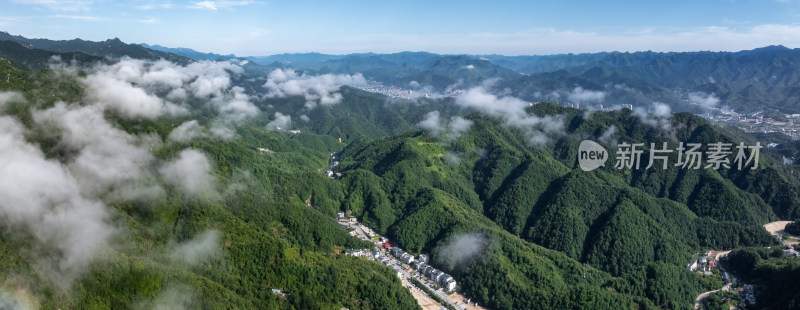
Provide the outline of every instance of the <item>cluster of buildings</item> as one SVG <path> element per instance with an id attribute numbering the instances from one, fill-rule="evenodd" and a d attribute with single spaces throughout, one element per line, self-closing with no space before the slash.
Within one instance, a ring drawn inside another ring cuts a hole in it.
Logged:
<path id="1" fill-rule="evenodd" d="M 274 289 L 275 288 L 271 289 L 271 291 L 272 293 L 283 298 L 285 298 L 289 295 L 291 295 L 290 293 L 281 291 L 280 289 Z"/>
<path id="2" fill-rule="evenodd" d="M 394 269 L 398 272 L 398 276 L 402 278 L 402 268 L 398 266 L 398 262 L 403 263 L 427 278 L 442 286 L 445 291 L 455 291 L 457 284 L 453 277 L 433 267 L 428 264 L 429 258 L 428 254 L 421 254 L 417 257 L 404 251 L 400 248 L 396 246 L 392 246 L 390 241 L 385 237 L 380 236 L 371 229 L 360 223 L 355 218 L 346 216 L 344 212 L 337 212 L 338 222 L 343 228 L 353 228 L 350 234 L 363 240 L 375 240 L 376 248 L 372 250 L 366 249 L 348 249 L 344 251 L 346 255 L 362 257 L 379 262 Z M 390 255 L 383 255 L 381 249 L 387 250 Z"/>
<path id="3" fill-rule="evenodd" d="M 374 93 L 378 93 L 386 96 L 398 98 L 412 99 L 419 96 L 419 94 L 415 94 L 414 90 L 400 88 L 395 86 L 385 86 L 381 84 L 377 83 L 371 83 L 366 86 L 359 88 L 362 90 Z"/>
<path id="4" fill-rule="evenodd" d="M 744 287 L 738 289 L 737 292 L 740 296 L 741 300 L 745 303 L 750 305 L 754 305 L 756 304 L 756 300 L 754 292 L 753 285 L 747 284 L 746 284 L 742 286 Z"/>
<path id="5" fill-rule="evenodd" d="M 788 249 L 786 249 L 784 250 L 784 254 L 785 256 L 790 255 L 797 257 L 800 257 L 800 252 L 799 252 L 795 249 L 794 249 L 793 245 L 788 245 Z"/>
<path id="6" fill-rule="evenodd" d="M 370 258 L 374 258 L 379 256 L 379 252 L 377 250 L 359 249 L 346 249 L 345 252 L 346 255 L 359 257 Z"/>
<path id="7" fill-rule="evenodd" d="M 745 114 L 738 113 L 732 110 L 726 109 L 720 109 L 716 114 L 707 114 L 702 116 L 713 122 L 723 124 L 734 126 L 746 132 L 773 133 L 781 133 L 790 137 L 794 140 L 800 139 L 800 114 L 786 114 L 787 121 L 780 121 L 773 118 L 763 116 L 761 112 L 756 112 Z"/>
<path id="8" fill-rule="evenodd" d="M 695 259 L 689 262 L 686 267 L 691 271 L 696 271 L 704 274 L 705 275 L 711 275 L 713 268 L 717 267 L 718 261 L 712 256 L 713 252 L 709 251 L 702 257 L 698 259 Z"/>
<path id="9" fill-rule="evenodd" d="M 456 97 L 465 91 L 461 89 L 448 89 L 441 93 L 430 93 L 431 89 L 429 88 L 421 88 L 416 90 L 403 88 L 395 86 L 386 86 L 381 83 L 375 81 L 371 81 L 366 85 L 358 88 L 360 89 L 369 92 L 381 94 L 389 97 L 406 99 L 427 98 L 437 98 Z"/>
<path id="10" fill-rule="evenodd" d="M 429 265 L 428 260 L 429 258 L 427 254 L 421 254 L 417 259 L 412 255 L 397 247 L 392 247 L 390 253 L 402 262 L 408 265 L 413 269 L 416 270 L 421 274 L 442 286 L 447 291 L 454 291 L 457 286 L 455 279 L 450 275 Z"/>
<path id="11" fill-rule="evenodd" d="M 457 305 L 444 293 L 456 291 L 457 285 L 456 280 L 451 276 L 433 267 L 428 264 L 429 258 L 428 254 L 421 254 L 417 257 L 404 251 L 399 247 L 393 245 L 388 238 L 381 236 L 367 226 L 362 224 L 349 212 L 337 212 L 337 221 L 342 228 L 350 230 L 350 234 L 363 240 L 371 241 L 375 244 L 375 248 L 371 249 L 345 249 L 344 255 L 362 257 L 374 261 L 391 268 L 397 273 L 398 278 L 402 279 L 406 278 L 410 281 L 413 277 L 411 270 L 417 271 L 419 275 L 423 276 L 438 284 L 442 287 L 442 291 L 437 291 L 436 294 L 455 307 Z M 464 303 L 469 303 L 469 299 L 465 299 Z"/>
<path id="12" fill-rule="evenodd" d="M 342 174 L 339 172 L 335 172 L 333 171 L 334 167 L 338 166 L 340 163 L 338 156 L 334 155 L 336 154 L 332 152 L 329 158 L 329 166 L 325 173 L 328 177 L 332 179 L 336 179 L 340 178 Z"/>

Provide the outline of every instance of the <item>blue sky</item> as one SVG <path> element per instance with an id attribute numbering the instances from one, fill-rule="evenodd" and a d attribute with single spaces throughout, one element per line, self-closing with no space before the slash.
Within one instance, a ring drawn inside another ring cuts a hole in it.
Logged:
<path id="1" fill-rule="evenodd" d="M 172 47 L 186 47 L 206 52 L 252 56 L 299 52 L 315 52 L 330 53 L 424 51 L 441 53 L 498 54 L 512 55 L 651 50 L 656 51 L 739 50 L 777 44 L 800 48 L 800 0 L 703 0 L 575 1 L 406 1 L 394 3 L 387 1 L 247 1 L 179 1 L 3 0 L 0 12 L 0 30 L 28 37 L 99 40 L 117 37 L 126 42 L 156 44 Z"/>

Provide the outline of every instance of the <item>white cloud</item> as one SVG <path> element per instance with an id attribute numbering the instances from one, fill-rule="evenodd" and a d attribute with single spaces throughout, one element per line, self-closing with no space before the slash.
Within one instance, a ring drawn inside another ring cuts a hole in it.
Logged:
<path id="1" fill-rule="evenodd" d="M 71 15 L 61 14 L 57 14 L 55 15 L 51 15 L 48 17 L 52 18 L 69 19 L 73 20 L 90 21 L 95 22 L 106 21 L 110 20 L 108 19 L 109 18 L 90 15 Z"/>
<path id="2" fill-rule="evenodd" d="M 191 8 L 202 9 L 217 10 L 217 4 L 213 1 L 203 1 L 199 2 L 195 2 L 189 7 Z"/>
<path id="3" fill-rule="evenodd" d="M 215 11 L 219 9 L 230 9 L 234 7 L 242 6 L 246 6 L 250 5 L 254 3 L 253 1 L 201 1 L 197 2 L 193 2 L 188 8 L 212 10 Z"/>
<path id="4" fill-rule="evenodd" d="M 429 131 L 432 135 L 437 136 L 441 133 L 447 132 L 445 138 L 449 140 L 453 140 L 458 137 L 461 133 L 466 132 L 471 126 L 473 122 L 458 116 L 451 117 L 449 121 L 445 119 L 441 119 L 439 111 L 433 111 L 426 114 L 422 120 L 416 124 L 417 127 Z"/>
<path id="5" fill-rule="evenodd" d="M 602 103 L 606 97 L 606 93 L 604 91 L 600 91 L 586 90 L 579 86 L 577 86 L 567 95 L 567 99 L 571 102 L 576 103 Z"/>
<path id="6" fill-rule="evenodd" d="M 449 126 L 450 133 L 457 136 L 464 132 L 468 131 L 471 126 L 474 123 L 470 120 L 465 119 L 459 116 L 455 116 L 451 118 Z"/>
<path id="7" fill-rule="evenodd" d="M 22 94 L 14 91 L 0 91 L 0 112 L 2 112 L 5 108 L 8 103 L 17 102 L 24 102 L 24 98 Z"/>
<path id="8" fill-rule="evenodd" d="M 168 137 L 169 140 L 183 143 L 188 142 L 203 135 L 203 127 L 199 124 L 197 120 L 191 120 L 183 123 L 171 131 Z"/>
<path id="9" fill-rule="evenodd" d="M 436 135 L 443 130 L 441 123 L 440 116 L 440 111 L 433 111 L 426 114 L 422 120 L 415 125 L 422 129 L 427 130 Z"/>
<path id="10" fill-rule="evenodd" d="M 705 108 L 713 108 L 717 107 L 720 102 L 720 100 L 715 93 L 707 94 L 703 92 L 693 92 L 688 94 L 689 101 L 692 103 L 697 104 Z"/>
<path id="11" fill-rule="evenodd" d="M 477 110 L 492 116 L 500 117 L 504 120 L 505 124 L 522 129 L 526 134 L 529 142 L 533 145 L 539 145 L 547 143 L 549 140 L 548 135 L 564 134 L 564 121 L 562 116 L 550 116 L 540 117 L 527 113 L 526 109 L 530 104 L 517 98 L 508 96 L 500 97 L 487 92 L 485 88 L 481 87 L 477 87 L 467 90 L 456 98 L 456 104 L 460 106 Z"/>
<path id="12" fill-rule="evenodd" d="M 218 197 L 210 160 L 197 150 L 184 150 L 174 160 L 163 163 L 152 154 L 152 150 L 162 146 L 161 138 L 153 134 L 131 134 L 105 119 L 109 112 L 124 118 L 153 118 L 173 115 L 191 102 L 219 112 L 208 131 L 215 136 L 233 136 L 233 126 L 238 122 L 259 112 L 241 88 L 231 86 L 231 75 L 241 71 L 241 67 L 228 63 L 201 62 L 183 66 L 163 61 L 148 61 L 123 59 L 111 65 L 99 64 L 87 70 L 87 76 L 81 79 L 86 86 L 86 97 L 75 103 L 56 102 L 53 106 L 43 110 L 32 109 L 32 130 L 55 142 L 52 148 L 53 157 L 49 160 L 37 146 L 27 142 L 32 133 L 12 117 L 0 115 L 0 164 L 0 183 L 0 223 L 9 238 L 20 236 L 34 241 L 29 251 L 33 263 L 59 285 L 68 286 L 85 268 L 119 230 L 109 221 L 116 212 L 107 203 L 125 201 L 148 202 L 165 197 L 161 182 L 172 184 L 188 195 L 205 195 L 212 198 Z M 203 134 L 206 130 L 196 121 L 187 121 L 171 132 L 169 140 L 186 141 Z M 26 100 L 20 93 L 0 92 L 0 113 L 10 102 Z M 57 76 L 69 75 L 78 78 L 76 67 L 55 63 L 52 68 Z M 167 94 L 171 94 L 173 102 L 162 99 Z"/>
<path id="13" fill-rule="evenodd" d="M 130 118 L 154 118 L 164 115 L 179 115 L 188 112 L 185 108 L 176 105 L 165 101 L 157 96 L 149 93 L 142 88 L 135 86 L 129 82 L 115 78 L 107 74 L 101 73 L 96 73 L 86 77 L 85 82 L 86 85 L 87 99 L 108 109 L 113 111 L 122 116 Z"/>
<path id="14" fill-rule="evenodd" d="M 87 88 L 87 98 L 91 103 L 96 104 L 125 118 L 155 118 L 163 116 L 176 116 L 188 114 L 187 102 L 191 100 L 212 106 L 217 112 L 219 117 L 215 121 L 215 126 L 228 128 L 227 132 L 232 132 L 237 123 L 259 114 L 260 110 L 253 104 L 250 96 L 245 93 L 243 88 L 232 86 L 231 76 L 244 72 L 240 66 L 228 61 L 223 62 L 201 61 L 182 66 L 165 60 L 154 61 L 124 58 L 111 65 L 101 64 L 95 66 L 83 81 Z M 233 135 L 225 134 L 214 136 L 226 138 Z M 221 132 L 219 129 L 211 132 Z"/>
<path id="15" fill-rule="evenodd" d="M 191 286 L 183 285 L 172 285 L 160 292 L 153 300 L 143 301 L 138 304 L 134 309 L 168 310 L 180 310 L 191 309 L 198 306 L 195 303 L 196 292 Z"/>
<path id="16" fill-rule="evenodd" d="M 360 73 L 353 75 L 344 74 L 340 75 L 327 74 L 316 76 L 303 74 L 299 75 L 293 70 L 289 69 L 285 70 L 280 69 L 276 69 L 269 74 L 267 82 L 263 85 L 267 90 L 267 98 L 280 98 L 290 96 L 304 96 L 305 100 L 313 104 L 307 104 L 307 108 L 312 109 L 315 103 L 326 105 L 331 105 L 341 102 L 342 96 L 338 91 L 341 86 L 359 86 L 366 85 L 366 81 Z"/>
<path id="17" fill-rule="evenodd" d="M 215 137 L 222 139 L 231 139 L 235 137 L 235 131 L 225 122 L 220 121 L 216 119 L 209 128 L 209 132 Z"/>
<path id="18" fill-rule="evenodd" d="M 215 197 L 216 193 L 214 189 L 215 183 L 215 178 L 211 175 L 212 167 L 210 162 L 206 155 L 200 151 L 192 149 L 187 149 L 180 152 L 178 158 L 163 165 L 158 171 L 166 181 L 179 188 L 185 193 L 194 196 L 200 196 Z"/>
<path id="19" fill-rule="evenodd" d="M 598 141 L 607 145 L 613 145 L 617 144 L 616 126 L 615 125 L 611 125 L 598 139 Z"/>
<path id="20" fill-rule="evenodd" d="M 83 192 L 94 197 L 104 197 L 108 199 L 129 199 L 154 198 L 163 194 L 162 190 L 155 183 L 148 169 L 156 159 L 149 151 L 151 140 L 140 136 L 134 136 L 113 126 L 105 120 L 102 108 L 96 105 L 82 106 L 68 106 L 60 101 L 53 108 L 33 112 L 33 120 L 47 131 L 60 132 L 60 148 L 75 155 L 68 159 L 67 165 L 71 174 L 75 176 L 81 185 Z"/>
<path id="21" fill-rule="evenodd" d="M 274 120 L 270 121 L 266 127 L 272 130 L 283 130 L 283 131 L 291 129 L 291 115 L 285 115 L 279 112 L 275 112 L 274 116 Z"/>
<path id="22" fill-rule="evenodd" d="M 649 110 L 638 107 L 634 107 L 633 114 L 638 117 L 641 122 L 658 130 L 666 134 L 672 134 L 671 115 L 671 108 L 666 104 L 658 102 L 654 102 Z"/>
<path id="23" fill-rule="evenodd" d="M 23 126 L 10 117 L 2 116 L 0 120 L 0 162 L 7 163 L 0 165 L 0 221 L 10 234 L 24 233 L 38 241 L 32 250 L 36 253 L 34 259 L 49 269 L 44 272 L 56 283 L 66 287 L 89 264 L 98 250 L 106 243 L 116 230 L 109 222 L 110 213 L 101 202 L 84 194 L 80 183 L 68 169 L 56 161 L 46 159 L 43 153 L 35 146 L 25 141 Z"/>
<path id="24" fill-rule="evenodd" d="M 176 245 L 173 252 L 170 256 L 173 261 L 181 262 L 191 266 L 207 262 L 217 257 L 222 254 L 222 247 L 220 243 L 221 233 L 215 230 L 207 230 L 197 235 L 192 239 L 180 244 Z"/>
<path id="25" fill-rule="evenodd" d="M 244 93 L 244 89 L 240 87 L 231 88 L 226 97 L 218 100 L 211 101 L 216 104 L 221 117 L 226 120 L 234 122 L 239 122 L 260 113 L 260 109 L 253 105 L 249 96 Z"/>
<path id="26" fill-rule="evenodd" d="M 489 243 L 489 239 L 482 233 L 468 233 L 452 236 L 447 243 L 436 248 L 434 251 L 435 258 L 439 263 L 449 267 L 449 269 L 458 268 L 463 268 L 481 253 L 482 253 Z"/>
<path id="27" fill-rule="evenodd" d="M 135 7 L 136 9 L 143 10 L 165 9 L 169 9 L 173 7 L 172 3 L 168 2 L 153 2 L 151 3 L 144 4 L 136 6 Z"/>
<path id="28" fill-rule="evenodd" d="M 90 10 L 91 6 L 96 1 L 80 0 L 12 0 L 12 2 L 29 5 L 41 6 L 54 11 L 86 11 Z"/>

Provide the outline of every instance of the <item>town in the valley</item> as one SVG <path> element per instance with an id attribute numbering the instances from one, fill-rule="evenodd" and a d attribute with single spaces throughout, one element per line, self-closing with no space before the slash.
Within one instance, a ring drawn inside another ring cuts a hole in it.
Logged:
<path id="1" fill-rule="evenodd" d="M 721 276 L 724 284 L 722 288 L 702 293 L 696 298 L 695 305 L 695 309 L 701 309 L 701 305 L 710 294 L 720 291 L 728 291 L 735 292 L 738 297 L 738 303 L 731 301 L 730 309 L 747 309 L 756 305 L 760 292 L 754 285 L 742 282 L 735 276 L 727 271 L 724 267 L 724 263 L 730 250 L 720 251 L 711 250 L 693 258 L 687 263 L 686 268 L 690 271 L 699 273 L 706 276 Z M 783 229 L 790 221 L 778 221 L 764 225 L 765 229 L 781 242 L 780 248 L 783 252 L 784 256 L 800 257 L 800 253 L 796 248 L 800 242 L 800 237 L 788 235 Z"/>
<path id="2" fill-rule="evenodd" d="M 386 237 L 380 235 L 370 228 L 360 222 L 348 213 L 338 211 L 337 220 L 341 228 L 349 230 L 351 235 L 375 243 L 375 249 L 348 249 L 344 251 L 346 255 L 362 257 L 378 262 L 395 270 L 402 281 L 413 293 L 420 293 L 428 295 L 438 302 L 433 308 L 437 310 L 442 308 L 459 309 L 481 309 L 477 303 L 457 293 L 457 282 L 452 276 L 429 265 L 429 254 L 421 254 L 415 256 L 403 250 Z M 419 299 L 418 294 L 414 297 Z M 422 307 L 428 309 L 431 307 Z"/>

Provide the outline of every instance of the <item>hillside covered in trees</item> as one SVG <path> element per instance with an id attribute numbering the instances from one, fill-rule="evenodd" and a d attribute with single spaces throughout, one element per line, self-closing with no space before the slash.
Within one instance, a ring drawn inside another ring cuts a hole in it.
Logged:
<path id="1" fill-rule="evenodd" d="M 592 113 L 545 102 L 532 104 L 476 86 L 458 97 L 406 99 L 390 98 L 356 89 L 364 76 L 341 74 L 313 75 L 281 68 L 265 73 L 235 62 L 183 61 L 98 57 L 54 47 L 48 52 L 5 41 L 0 54 L 0 157 L 10 165 L 0 165 L 1 196 L 0 272 L 7 280 L 0 285 L 0 301 L 15 306 L 38 308 L 118 309 L 122 308 L 413 309 L 419 306 L 391 269 L 374 262 L 341 254 L 346 248 L 372 248 L 374 244 L 353 238 L 333 221 L 337 211 L 348 211 L 412 254 L 431 253 L 433 265 L 457 277 L 460 292 L 492 309 L 689 309 L 700 292 L 720 287 L 719 277 L 703 277 L 683 267 L 692 255 L 706 250 L 772 246 L 777 242 L 761 226 L 773 220 L 800 218 L 800 186 L 793 168 L 781 164 L 777 151 L 764 149 L 757 169 L 615 169 L 617 142 L 648 142 L 642 157 L 647 163 L 649 143 L 677 148 L 678 143 L 757 142 L 754 138 L 734 130 L 719 128 L 689 113 L 649 115 L 627 109 Z M 606 166 L 589 173 L 578 168 L 578 146 L 583 139 L 597 140 L 610 151 Z M 340 159 L 338 180 L 325 175 L 332 152 Z M 131 46 L 114 44 L 124 53 Z"/>
<path id="2" fill-rule="evenodd" d="M 516 273 L 531 269 L 530 262 L 521 261 L 501 245 L 508 243 L 538 245 L 564 254 L 571 259 L 618 277 L 603 284 L 622 292 L 637 293 L 656 305 L 680 308 L 691 303 L 703 285 L 682 267 L 692 254 L 707 249 L 729 249 L 746 246 L 770 246 L 776 241 L 760 226 L 778 217 L 775 213 L 796 212 L 797 203 L 778 199 L 748 185 L 763 174 L 778 174 L 780 167 L 766 159 L 762 164 L 767 168 L 742 172 L 705 170 L 672 171 L 668 170 L 628 171 L 607 167 L 590 173 L 576 168 L 576 137 L 590 137 L 594 133 L 602 134 L 609 126 L 619 126 L 619 140 L 674 141 L 645 124 L 624 126 L 635 121 L 629 111 L 586 115 L 541 102 L 528 111 L 533 115 L 555 111 L 566 117 L 565 123 L 571 124 L 573 130 L 547 146 L 532 148 L 525 146 L 524 134 L 490 117 L 474 114 L 466 116 L 474 125 L 455 138 L 447 133 L 419 131 L 371 142 L 356 141 L 342 151 L 343 182 L 348 183 L 350 196 L 344 206 L 413 253 L 432 252 L 444 268 L 464 277 L 462 288 L 471 295 L 483 297 L 490 306 L 504 309 L 534 307 L 518 292 L 541 287 L 542 283 L 510 281 L 519 278 Z M 481 255 L 476 255 L 473 262 L 452 262 L 453 253 L 439 251 L 452 237 L 476 233 L 489 240 Z M 695 116 L 684 114 L 674 116 L 673 122 L 687 125 L 673 134 L 689 141 L 703 142 L 727 138 L 722 132 Z M 772 182 L 796 191 L 796 181 L 783 177 Z M 655 277 L 645 281 L 665 282 L 650 288 L 637 288 L 642 277 Z M 475 220 L 460 214 L 474 214 Z M 502 234 L 487 234 L 498 229 Z M 494 278 L 498 272 L 506 276 Z M 491 244 L 501 244 L 498 250 Z"/>

